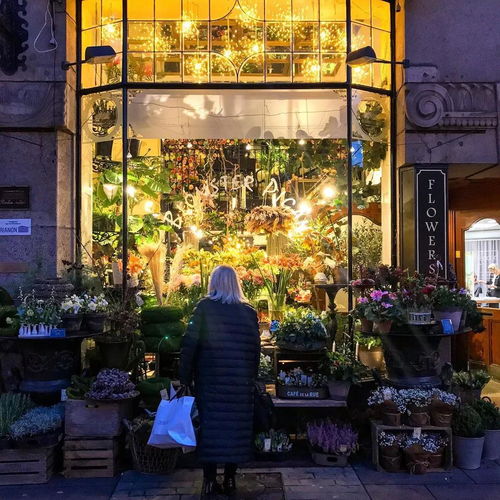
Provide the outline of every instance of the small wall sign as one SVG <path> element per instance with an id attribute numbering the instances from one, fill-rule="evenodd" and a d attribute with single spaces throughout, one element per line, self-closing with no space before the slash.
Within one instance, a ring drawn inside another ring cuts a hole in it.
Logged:
<path id="1" fill-rule="evenodd" d="M 0 219 L 0 236 L 31 236 L 31 219 Z"/>
<path id="2" fill-rule="evenodd" d="M 30 188 L 26 186 L 0 186 L 0 209 L 5 210 L 28 210 L 30 206 Z"/>

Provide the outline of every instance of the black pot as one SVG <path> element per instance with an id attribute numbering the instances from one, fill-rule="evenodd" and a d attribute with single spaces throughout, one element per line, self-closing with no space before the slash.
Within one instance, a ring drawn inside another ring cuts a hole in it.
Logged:
<path id="1" fill-rule="evenodd" d="M 102 333 L 104 329 L 105 322 L 107 318 L 107 314 L 103 313 L 86 313 L 84 316 L 84 329 L 90 333 Z"/>
<path id="2" fill-rule="evenodd" d="M 83 319 L 83 316 L 80 314 L 64 314 L 62 317 L 62 324 L 65 329 L 67 333 L 72 333 L 80 331 Z"/>
<path id="3" fill-rule="evenodd" d="M 128 368 L 130 355 L 131 341 L 128 339 L 116 339 L 104 336 L 95 338 L 96 345 L 98 346 L 103 367 L 108 368 L 116 368 L 121 370 L 125 370 Z"/>

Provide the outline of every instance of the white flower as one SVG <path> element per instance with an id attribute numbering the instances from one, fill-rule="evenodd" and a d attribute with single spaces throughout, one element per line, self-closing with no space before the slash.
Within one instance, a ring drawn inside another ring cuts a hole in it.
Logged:
<path id="1" fill-rule="evenodd" d="M 10 325 L 13 324 L 13 318 L 9 317 L 7 317 L 5 321 L 6 323 L 6 324 Z"/>

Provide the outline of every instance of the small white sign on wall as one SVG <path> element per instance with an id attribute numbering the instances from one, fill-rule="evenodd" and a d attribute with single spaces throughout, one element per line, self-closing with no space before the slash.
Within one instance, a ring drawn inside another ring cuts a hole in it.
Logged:
<path id="1" fill-rule="evenodd" d="M 31 219 L 0 219 L 0 236 L 31 236 Z"/>

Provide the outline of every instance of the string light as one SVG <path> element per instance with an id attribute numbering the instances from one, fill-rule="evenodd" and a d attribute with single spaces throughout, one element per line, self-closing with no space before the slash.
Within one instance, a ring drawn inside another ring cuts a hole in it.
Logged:
<path id="1" fill-rule="evenodd" d="M 300 140 L 299 138 L 298 144 L 302 146 L 306 144 L 306 143 L 305 139 L 301 138 Z"/>
<path id="2" fill-rule="evenodd" d="M 331 199 L 334 198 L 335 194 L 336 194 L 335 189 L 331 186 L 325 186 L 322 191 L 322 194 L 323 198 L 327 199 Z"/>

